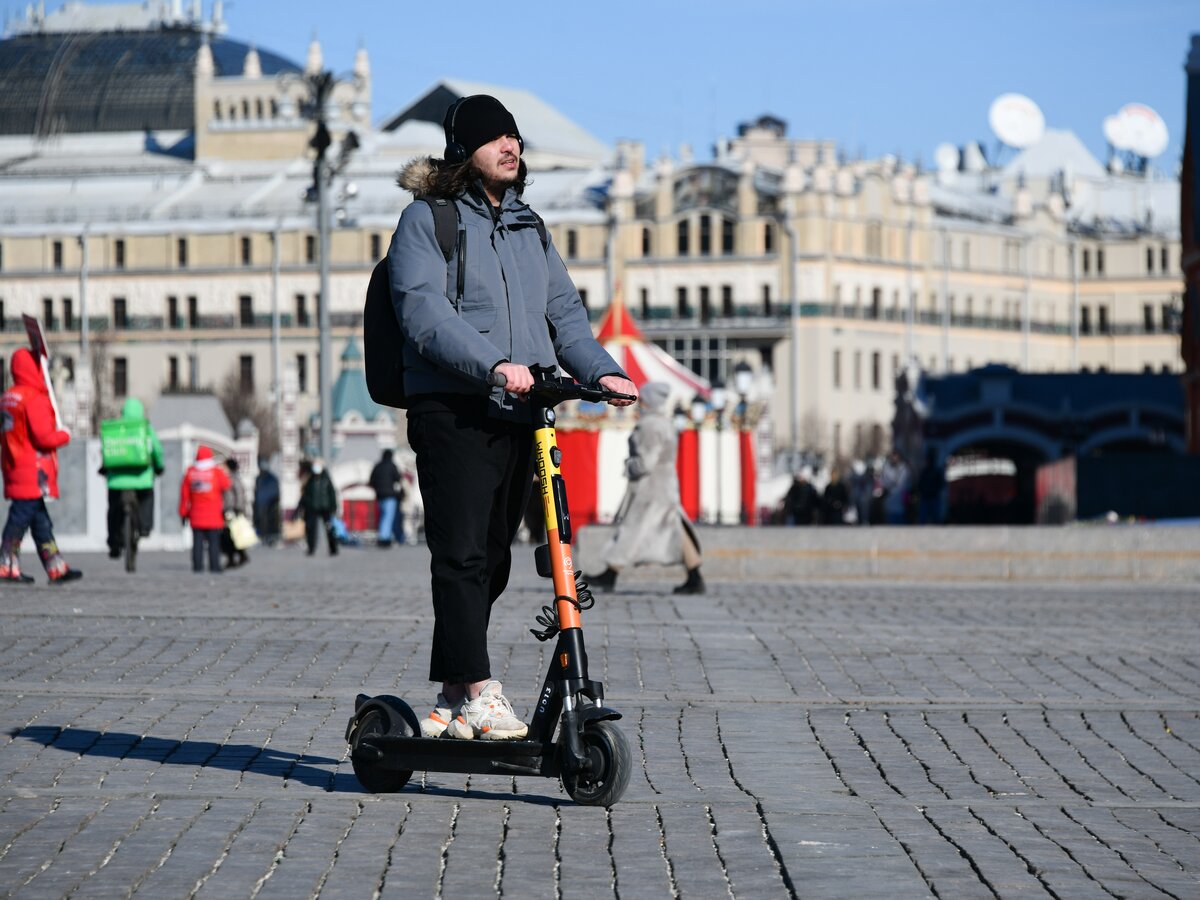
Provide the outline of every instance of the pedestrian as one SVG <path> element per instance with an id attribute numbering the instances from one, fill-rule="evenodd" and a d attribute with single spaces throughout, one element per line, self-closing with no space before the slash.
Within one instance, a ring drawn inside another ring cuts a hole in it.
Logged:
<path id="1" fill-rule="evenodd" d="M 102 423 L 102 472 L 105 476 L 108 490 L 107 533 L 108 556 L 114 559 L 120 558 L 124 548 L 124 526 L 125 510 L 123 491 L 133 491 L 138 502 L 139 537 L 147 537 L 153 528 L 154 516 L 154 479 L 164 471 L 163 449 L 156 433 L 146 418 L 142 401 L 130 396 L 123 405 L 119 428 L 125 439 L 117 442 L 118 448 L 128 448 L 133 451 L 121 455 L 109 454 L 105 448 L 111 445 L 103 439 L 104 430 L 110 423 Z"/>
<path id="2" fill-rule="evenodd" d="M 221 534 L 221 546 L 226 558 L 226 568 L 234 568 L 247 564 L 250 558 L 244 547 L 239 547 L 233 533 L 234 521 L 237 517 L 244 517 L 246 506 L 246 492 L 239 473 L 239 464 L 235 458 L 230 457 L 224 462 L 229 480 L 229 486 L 223 493 L 223 501 L 225 522 Z"/>
<path id="3" fill-rule="evenodd" d="M 783 500 L 784 519 L 786 524 L 800 526 L 810 526 L 817 522 L 820 509 L 820 496 L 811 481 L 813 473 L 810 467 L 806 466 L 794 474 L 793 481 Z"/>
<path id="4" fill-rule="evenodd" d="M 35 580 L 21 571 L 18 551 L 27 529 L 31 531 L 41 562 L 51 584 L 59 585 L 82 578 L 81 572 L 68 566 L 58 549 L 45 499 L 59 497 L 56 450 L 70 442 L 70 432 L 56 427 L 56 417 L 39 363 L 28 349 L 20 348 L 14 352 L 11 361 L 13 385 L 0 399 L 0 471 L 4 484 L 4 496 L 11 502 L 0 542 L 0 582 L 26 585 Z"/>
<path id="5" fill-rule="evenodd" d="M 846 524 L 848 510 L 853 510 L 848 486 L 842 477 L 842 467 L 836 463 L 831 470 L 830 479 L 822 495 L 821 502 L 821 519 L 823 524 L 830 525 L 841 525 Z"/>
<path id="6" fill-rule="evenodd" d="M 377 546 L 385 549 L 391 546 L 396 526 L 396 515 L 402 487 L 400 471 L 393 460 L 393 450 L 385 448 L 382 452 L 380 461 L 373 467 L 369 477 L 369 484 L 376 496 L 378 519 L 378 529 Z"/>
<path id="7" fill-rule="evenodd" d="M 856 523 L 860 525 L 871 525 L 871 508 L 875 477 L 871 468 L 863 460 L 855 460 L 851 467 L 850 489 Z"/>
<path id="8" fill-rule="evenodd" d="M 927 448 L 925 462 L 917 479 L 918 511 L 918 524 L 939 524 L 941 520 L 941 505 L 942 493 L 946 483 L 944 468 L 939 464 L 936 448 Z"/>
<path id="9" fill-rule="evenodd" d="M 220 535 L 225 526 L 224 509 L 224 495 L 231 485 L 227 470 L 217 462 L 211 448 L 201 445 L 197 451 L 195 461 L 187 470 L 182 480 L 180 492 L 179 514 L 182 521 L 191 525 L 193 538 L 192 553 L 192 569 L 197 573 L 204 571 L 205 546 L 210 573 L 222 572 Z"/>
<path id="10" fill-rule="evenodd" d="M 278 479 L 269 467 L 269 461 L 261 457 L 258 462 L 259 470 L 255 482 L 253 505 L 253 523 L 256 531 L 266 545 L 273 546 L 279 541 L 281 529 L 280 512 L 281 491 Z"/>
<path id="11" fill-rule="evenodd" d="M 299 503 L 298 512 L 304 518 L 307 555 L 314 555 L 318 542 L 318 532 L 323 526 L 327 539 L 330 556 L 338 554 L 338 541 L 334 530 L 332 520 L 338 508 L 336 490 L 321 458 L 316 458 L 311 462 L 310 473 L 304 482 Z"/>
<path id="12" fill-rule="evenodd" d="M 894 525 L 905 524 L 908 520 L 908 495 L 911 485 L 911 469 L 897 450 L 891 450 L 882 467 L 881 477 L 883 496 L 883 512 L 886 522 Z"/>
<path id="13" fill-rule="evenodd" d="M 387 253 L 392 296 L 406 341 L 403 351 L 405 388 L 409 396 L 408 437 L 415 454 L 430 553 L 434 621 L 429 678 L 442 686 L 433 710 L 421 723 L 423 735 L 494 739 L 524 738 L 528 727 L 515 714 L 492 671 L 486 642 L 492 606 L 508 583 L 512 546 L 531 483 L 532 416 L 527 404 L 513 400 L 527 395 L 535 380 L 529 366 L 562 366 L 580 382 L 598 382 L 611 390 L 636 396 L 636 388 L 594 338 L 580 296 L 539 218 L 521 199 L 527 177 L 522 138 L 512 114 L 493 96 L 475 95 L 457 100 L 445 113 L 445 156 L 412 160 L 400 174 L 399 184 L 417 196 L 454 204 L 460 231 L 454 261 L 448 266 L 436 238 L 433 214 L 428 203 L 411 203 L 403 212 Z M 488 389 L 493 372 L 506 378 L 506 389 Z M 457 279 L 467 273 L 460 296 Z"/>
<path id="14" fill-rule="evenodd" d="M 621 505 L 617 528 L 603 551 L 605 571 L 588 579 L 589 585 L 604 590 L 613 590 L 620 570 L 639 564 L 684 565 L 687 573 L 685 582 L 674 588 L 674 594 L 704 594 L 706 587 L 700 572 L 701 554 L 698 538 L 681 505 L 677 469 L 677 433 L 665 407 L 671 388 L 662 382 L 649 382 L 642 386 L 639 419 L 629 439 L 629 455 L 626 460 L 627 490 Z"/>

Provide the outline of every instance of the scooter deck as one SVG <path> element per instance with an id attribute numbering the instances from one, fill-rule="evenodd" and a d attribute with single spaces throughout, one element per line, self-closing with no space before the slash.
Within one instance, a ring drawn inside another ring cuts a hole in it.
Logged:
<path id="1" fill-rule="evenodd" d="M 446 738 L 421 738 L 396 735 L 374 735 L 362 738 L 354 752 L 375 766 L 392 770 L 431 771 L 480 774 L 521 774 L 556 778 L 560 773 L 557 744 L 533 741 L 461 740 Z"/>

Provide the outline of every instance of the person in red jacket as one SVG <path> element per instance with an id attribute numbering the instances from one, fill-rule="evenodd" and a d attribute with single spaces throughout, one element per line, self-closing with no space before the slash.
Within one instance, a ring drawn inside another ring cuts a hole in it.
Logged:
<path id="1" fill-rule="evenodd" d="M 70 442 L 70 432 L 57 429 L 55 415 L 39 364 L 29 350 L 22 348 L 13 353 L 11 364 L 13 387 L 0 398 L 0 471 L 3 477 L 5 498 L 11 501 L 0 545 L 0 582 L 27 584 L 35 580 L 20 571 L 19 549 L 27 529 L 31 531 L 41 560 L 51 584 L 61 584 L 81 578 L 83 573 L 68 566 L 57 548 L 45 497 L 58 498 L 56 449 Z"/>
<path id="2" fill-rule="evenodd" d="M 203 572 L 204 544 L 208 545 L 209 571 L 217 573 L 222 572 L 221 561 L 220 534 L 225 525 L 223 495 L 230 487 L 230 479 L 224 467 L 215 460 L 211 448 L 202 445 L 197 452 L 196 461 L 186 472 L 181 485 L 179 515 L 185 522 L 190 521 L 193 533 L 192 562 L 194 572 Z"/>

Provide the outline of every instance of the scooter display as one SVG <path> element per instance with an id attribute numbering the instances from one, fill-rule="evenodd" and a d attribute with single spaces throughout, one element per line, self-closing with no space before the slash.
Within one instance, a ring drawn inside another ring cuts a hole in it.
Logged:
<path id="1" fill-rule="evenodd" d="M 562 455 L 555 441 L 555 405 L 573 399 L 601 402 L 634 398 L 553 375 L 555 370 L 533 367 L 535 383 L 529 395 L 535 417 L 534 454 L 548 541 L 534 551 L 537 574 L 552 579 L 554 600 L 535 617 L 541 628 L 530 630 L 540 641 L 558 640 L 524 740 L 467 740 L 421 737 L 418 717 L 406 702 L 398 697 L 358 695 L 346 732 L 354 773 L 364 788 L 375 793 L 399 792 L 417 771 L 558 777 L 568 795 L 579 804 L 609 807 L 618 801 L 627 787 L 632 765 L 628 742 L 616 722 L 622 715 L 604 704 L 602 683 L 590 679 L 580 613 L 594 606 L 594 598 L 574 566 L 571 547 L 572 531 L 565 484 L 561 471 Z M 495 383 L 504 386 L 502 374 Z"/>

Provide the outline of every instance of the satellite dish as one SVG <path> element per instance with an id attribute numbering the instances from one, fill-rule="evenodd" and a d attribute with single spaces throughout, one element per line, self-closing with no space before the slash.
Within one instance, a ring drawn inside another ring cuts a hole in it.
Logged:
<path id="1" fill-rule="evenodd" d="M 1126 134 L 1125 123 L 1118 115 L 1110 115 L 1103 120 L 1103 132 L 1107 142 L 1116 150 L 1130 150 L 1129 140 Z"/>
<path id="2" fill-rule="evenodd" d="M 989 109 L 989 123 L 995 134 L 1004 144 L 1019 149 L 1023 149 L 1032 146 L 1040 141 L 1045 132 L 1045 120 L 1042 112 L 1036 103 L 1024 95 L 1013 93 L 1007 93 L 995 98 Z"/>
<path id="3" fill-rule="evenodd" d="M 1105 121 L 1105 135 L 1109 137 L 1108 131 L 1109 119 L 1115 119 L 1114 127 L 1120 143 L 1110 140 L 1114 147 L 1127 150 L 1144 159 L 1151 159 L 1163 153 L 1169 144 L 1169 133 L 1165 122 L 1155 110 L 1143 104 L 1132 103 L 1122 107 L 1115 117 L 1108 117 Z"/>
<path id="4" fill-rule="evenodd" d="M 939 172 L 946 173 L 957 171 L 960 159 L 960 155 L 957 147 L 949 143 L 942 143 L 937 146 L 934 153 L 935 163 Z"/>

